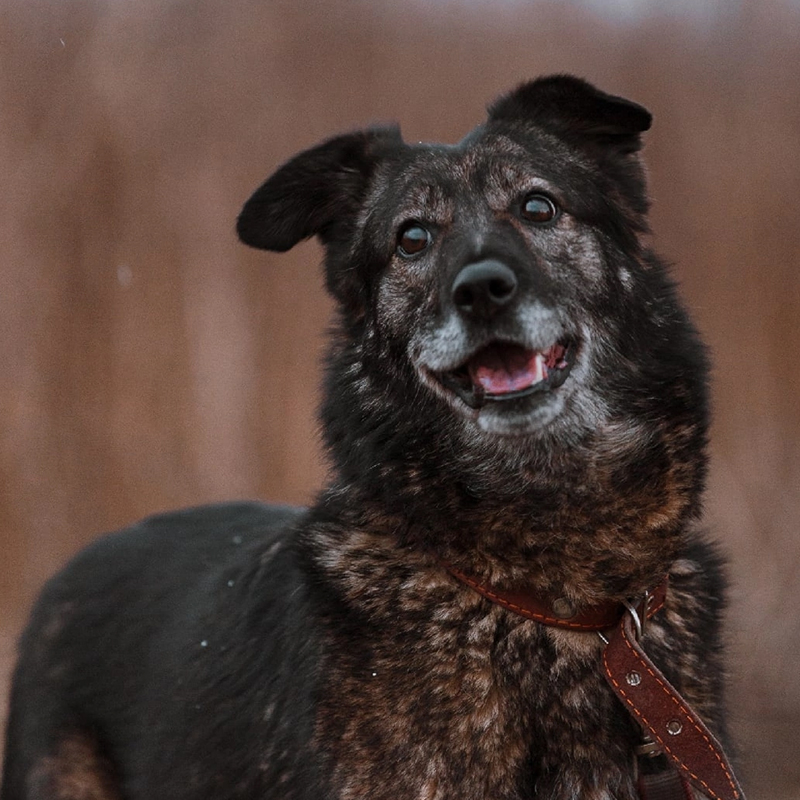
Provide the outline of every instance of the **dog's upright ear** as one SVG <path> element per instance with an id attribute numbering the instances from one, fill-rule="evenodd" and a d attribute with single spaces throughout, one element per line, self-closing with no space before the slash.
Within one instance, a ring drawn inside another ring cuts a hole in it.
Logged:
<path id="1" fill-rule="evenodd" d="M 602 92 L 584 80 L 568 75 L 552 75 L 528 82 L 494 102 L 489 109 L 489 125 L 497 124 L 523 130 L 532 125 L 557 137 L 591 158 L 619 188 L 620 196 L 633 214 L 627 224 L 647 229 L 645 218 L 648 208 L 645 173 L 638 153 L 642 145 L 641 134 L 650 128 L 652 116 L 645 108 L 629 100 Z"/>
<path id="2" fill-rule="evenodd" d="M 398 127 L 374 128 L 338 136 L 300 153 L 283 165 L 259 187 L 245 204 L 237 220 L 237 232 L 242 242 L 257 248 L 281 252 L 288 250 L 302 240 L 317 234 L 325 244 L 334 237 L 339 223 L 344 224 L 356 214 L 375 166 L 386 151 L 402 142 Z"/>
<path id="3" fill-rule="evenodd" d="M 520 122 L 528 121 L 579 146 L 609 150 L 623 156 L 633 154 L 641 148 L 641 133 L 649 129 L 653 117 L 645 108 L 629 100 L 602 92 L 584 80 L 568 75 L 555 75 L 537 79 L 524 84 L 495 101 L 489 108 L 489 121 Z"/>

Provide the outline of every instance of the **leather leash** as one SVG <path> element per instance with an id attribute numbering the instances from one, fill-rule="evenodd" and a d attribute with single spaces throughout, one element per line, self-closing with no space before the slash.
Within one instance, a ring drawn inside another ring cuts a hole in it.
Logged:
<path id="1" fill-rule="evenodd" d="M 640 642 L 648 620 L 665 605 L 667 590 L 667 578 L 638 604 L 607 602 L 577 609 L 563 597 L 549 602 L 529 591 L 499 592 L 452 566 L 442 562 L 451 575 L 487 599 L 519 615 L 546 625 L 580 631 L 596 631 L 605 644 L 602 659 L 604 677 L 626 709 L 642 728 L 644 740 L 636 750 L 637 759 L 645 760 L 666 755 L 666 768 L 658 771 L 638 774 L 638 788 L 641 800 L 695 800 L 689 784 L 713 800 L 746 800 L 721 745 L 679 692 L 672 686 L 644 652 Z"/>

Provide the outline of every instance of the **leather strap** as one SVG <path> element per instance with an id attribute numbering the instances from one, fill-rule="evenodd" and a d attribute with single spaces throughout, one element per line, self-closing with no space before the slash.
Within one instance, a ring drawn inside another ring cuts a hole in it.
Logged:
<path id="1" fill-rule="evenodd" d="M 684 777 L 700 791 L 714 800 L 744 800 L 744 795 L 720 744 L 699 717 L 647 656 L 637 641 L 632 615 L 626 614 L 610 636 L 602 657 L 605 676 L 614 691 L 631 714 L 658 744 Z"/>
<path id="2" fill-rule="evenodd" d="M 618 602 L 610 601 L 594 605 L 575 608 L 564 598 L 552 600 L 541 597 L 526 589 L 500 592 L 491 587 L 482 584 L 476 579 L 443 561 L 444 566 L 454 577 L 494 603 L 502 606 L 521 616 L 549 626 L 581 631 L 605 631 L 618 624 L 625 610 L 625 606 Z M 647 617 L 653 616 L 663 606 L 666 598 L 667 578 L 650 594 L 647 606 Z"/>
<path id="3" fill-rule="evenodd" d="M 604 674 L 611 687 L 628 711 L 657 744 L 675 768 L 639 777 L 639 792 L 642 800 L 692 800 L 687 781 L 712 800 L 745 800 L 744 795 L 720 744 L 685 700 L 650 660 L 639 644 L 644 620 L 658 612 L 666 601 L 667 577 L 636 607 L 611 601 L 574 610 L 565 599 L 549 601 L 527 590 L 499 591 L 481 582 L 443 561 L 451 575 L 490 601 L 526 618 L 551 626 L 581 631 L 612 631 L 601 637 L 606 644 L 602 657 Z"/>

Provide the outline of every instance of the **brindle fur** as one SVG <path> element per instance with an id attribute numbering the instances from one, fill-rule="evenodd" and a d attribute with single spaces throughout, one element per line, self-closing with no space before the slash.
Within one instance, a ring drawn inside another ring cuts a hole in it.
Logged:
<path id="1" fill-rule="evenodd" d="M 645 182 L 638 152 L 651 117 L 644 109 L 568 76 L 556 76 L 526 84 L 493 104 L 487 122 L 454 146 L 403 143 L 396 128 L 372 129 L 337 137 L 293 158 L 255 192 L 239 218 L 239 235 L 250 245 L 281 251 L 314 234 L 326 247 L 326 283 L 338 303 L 321 415 L 334 470 L 332 482 L 309 511 L 236 503 L 159 516 L 95 543 L 47 585 L 22 642 L 8 728 L 3 800 L 187 800 L 204 798 L 426 800 L 634 800 L 632 753 L 640 733 L 601 677 L 599 636 L 544 627 L 488 602 L 448 575 L 441 558 L 501 589 L 523 585 L 581 604 L 637 597 L 670 573 L 669 598 L 644 635 L 646 650 L 717 734 L 724 737 L 719 620 L 723 587 L 719 559 L 696 529 L 706 461 L 706 366 L 703 348 L 647 238 Z M 520 339 L 539 349 L 561 333 L 579 342 L 578 358 L 566 382 L 543 399 L 469 408 L 430 377 L 490 337 Z M 520 281 L 517 302 L 490 321 L 469 319 L 452 306 L 452 283 L 462 267 L 490 255 L 511 266 Z M 564 211 L 552 225 L 535 225 L 519 217 L 521 199 L 533 190 L 547 192 Z M 434 239 L 425 251 L 408 259 L 397 252 L 398 229 L 409 219 L 426 224 Z"/>

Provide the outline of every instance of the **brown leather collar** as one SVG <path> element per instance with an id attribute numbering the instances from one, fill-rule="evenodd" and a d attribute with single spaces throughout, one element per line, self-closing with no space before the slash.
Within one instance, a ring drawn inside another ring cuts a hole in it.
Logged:
<path id="1" fill-rule="evenodd" d="M 630 715 L 640 724 L 647 744 L 666 756 L 672 766 L 655 776 L 642 776 L 639 786 L 641 800 L 658 797 L 669 800 L 686 800 L 693 796 L 688 788 L 687 781 L 711 800 L 746 800 L 722 747 L 698 715 L 651 661 L 640 645 L 645 620 L 657 613 L 665 604 L 668 584 L 667 577 L 638 604 L 610 602 L 575 609 L 566 599 L 546 600 L 529 590 L 501 591 L 486 585 L 444 561 L 444 566 L 453 577 L 490 601 L 526 618 L 550 626 L 580 631 L 597 631 L 605 644 L 602 660 L 602 669 L 605 678 Z"/>
<path id="2" fill-rule="evenodd" d="M 620 621 L 626 609 L 624 603 L 609 601 L 593 605 L 577 607 L 565 598 L 547 599 L 542 597 L 530 590 L 524 588 L 513 591 L 499 591 L 483 584 L 450 564 L 443 562 L 444 566 L 452 576 L 492 602 L 526 618 L 531 619 L 549 626 L 582 631 L 604 631 L 616 626 Z M 646 617 L 650 617 L 663 607 L 666 598 L 667 582 L 666 578 L 648 595 Z M 641 617 L 644 608 L 637 609 Z"/>

